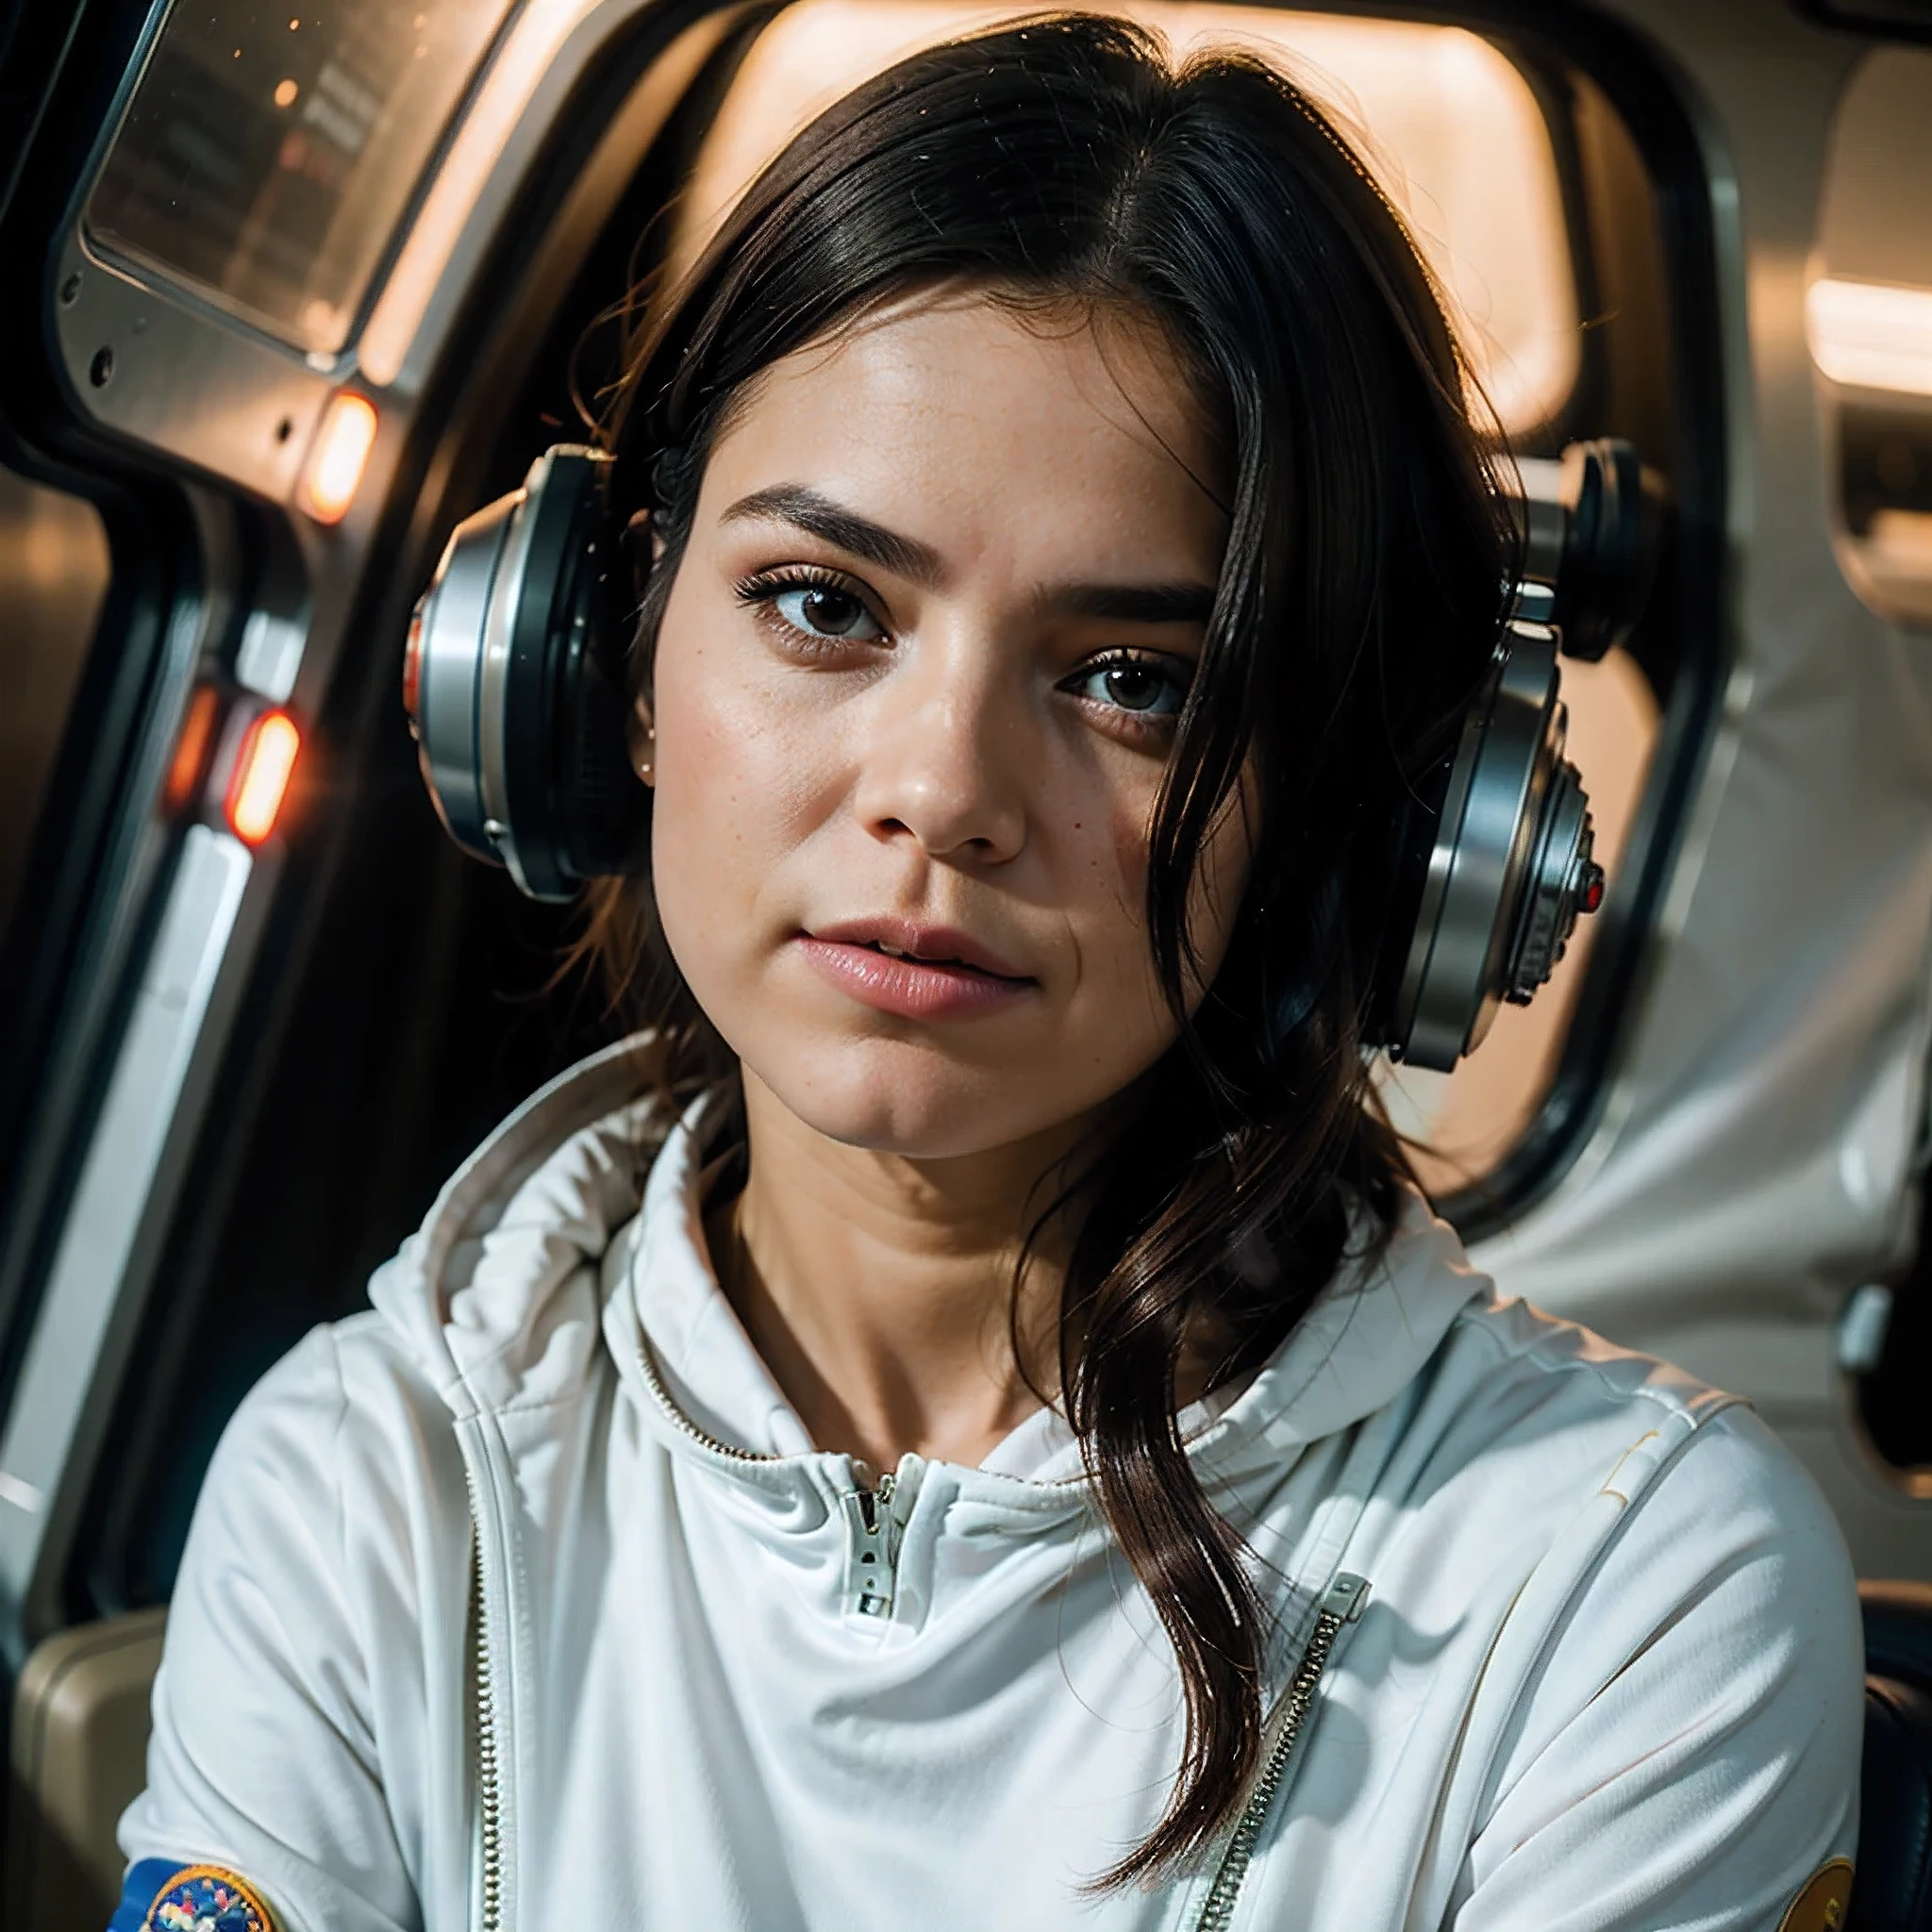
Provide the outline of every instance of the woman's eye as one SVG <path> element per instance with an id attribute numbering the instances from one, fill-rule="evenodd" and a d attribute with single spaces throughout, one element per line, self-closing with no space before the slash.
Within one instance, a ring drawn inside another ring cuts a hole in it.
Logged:
<path id="1" fill-rule="evenodd" d="M 1160 663 L 1139 658 L 1120 658 L 1091 666 L 1077 675 L 1071 688 L 1086 698 L 1138 716 L 1165 718 L 1176 715 L 1184 705 L 1185 687 L 1173 671 Z"/>
<path id="2" fill-rule="evenodd" d="M 883 630 L 856 593 L 836 585 L 811 584 L 782 590 L 772 598 L 773 607 L 788 625 L 809 635 L 844 640 L 869 641 L 883 636 Z"/>

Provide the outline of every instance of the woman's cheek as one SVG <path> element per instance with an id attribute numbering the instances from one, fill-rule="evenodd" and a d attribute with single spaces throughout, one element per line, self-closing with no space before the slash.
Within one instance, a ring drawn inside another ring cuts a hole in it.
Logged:
<path id="1" fill-rule="evenodd" d="M 1147 1035 L 1164 1044 L 1173 1029 L 1152 962 L 1146 915 L 1152 795 L 1136 793 L 1114 800 L 1106 814 L 1084 868 L 1090 882 L 1091 940 L 1083 947 L 1089 970 L 1104 989 L 1108 1008 L 1108 1023 L 1123 1040 Z"/>
<path id="2" fill-rule="evenodd" d="M 656 688 L 658 774 L 653 824 L 653 866 L 660 919 L 670 949 L 699 1004 L 727 1039 L 732 1039 L 744 1002 L 758 998 L 763 968 L 808 910 L 801 896 L 800 855 L 822 823 L 840 760 L 835 722 L 815 690 L 768 664 L 759 641 L 725 637 L 661 658 Z"/>
<path id="3" fill-rule="evenodd" d="M 723 687 L 712 652 L 696 645 L 660 652 L 655 687 L 657 766 L 652 827 L 653 877 L 660 920 L 672 954 L 700 1004 L 708 1008 L 728 997 L 736 953 L 750 930 L 762 868 L 756 851 L 758 734 L 746 706 Z"/>

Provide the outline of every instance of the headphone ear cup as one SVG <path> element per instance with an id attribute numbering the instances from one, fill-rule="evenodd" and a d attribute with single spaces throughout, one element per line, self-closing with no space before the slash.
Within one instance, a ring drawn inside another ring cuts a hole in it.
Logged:
<path id="1" fill-rule="evenodd" d="M 641 781 L 630 757 L 627 735 L 630 713 L 617 629 L 602 609 L 583 612 L 573 624 L 571 643 L 559 666 L 558 769 L 560 784 L 563 855 L 567 869 L 579 880 L 622 873 L 628 864 L 648 816 L 650 791 Z M 615 601 L 600 594 L 591 600 L 598 608 Z"/>
<path id="2" fill-rule="evenodd" d="M 1406 788 L 1391 824 L 1383 874 L 1391 882 L 1375 973 L 1363 1023 L 1362 1042 L 1368 1047 L 1400 1047 L 1395 1019 L 1404 971 L 1411 950 L 1457 748 L 1452 744 Z"/>
<path id="3" fill-rule="evenodd" d="M 620 554 L 608 503 L 608 457 L 585 447 L 559 444 L 533 463 L 523 489 L 459 525 L 415 614 L 405 672 L 405 699 L 421 748 L 425 778 L 447 827 L 465 851 L 505 865 L 521 891 L 540 900 L 568 900 L 586 879 L 624 869 L 647 814 L 648 795 L 625 758 L 621 594 L 611 579 Z"/>
<path id="4" fill-rule="evenodd" d="M 454 841 L 470 856 L 500 865 L 493 805 L 485 799 L 483 767 L 478 754 L 486 633 L 499 562 L 523 497 L 518 491 L 491 502 L 459 524 L 449 537 L 433 579 L 413 611 L 403 668 L 403 705 L 418 747 L 419 768 L 437 813 Z"/>
<path id="5" fill-rule="evenodd" d="M 1588 801 L 1574 767 L 1567 760 L 1554 634 L 1540 625 L 1510 625 L 1468 717 L 1437 810 L 1412 921 L 1394 928 L 1404 941 L 1388 962 L 1399 971 L 1383 1042 L 1393 1058 L 1445 1073 L 1484 1040 L 1500 1003 L 1526 1004 L 1554 969 L 1579 915 L 1598 908 L 1604 875 L 1594 861 Z"/>

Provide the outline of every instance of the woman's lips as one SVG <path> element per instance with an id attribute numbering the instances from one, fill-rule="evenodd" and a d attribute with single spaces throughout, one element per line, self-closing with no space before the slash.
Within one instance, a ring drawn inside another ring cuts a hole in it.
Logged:
<path id="1" fill-rule="evenodd" d="M 1006 974 L 959 959 L 899 957 L 879 950 L 877 941 L 801 933 L 793 941 L 824 978 L 860 1003 L 900 1017 L 924 1020 L 967 1019 L 1004 1011 L 1039 990 L 1037 980 Z"/>

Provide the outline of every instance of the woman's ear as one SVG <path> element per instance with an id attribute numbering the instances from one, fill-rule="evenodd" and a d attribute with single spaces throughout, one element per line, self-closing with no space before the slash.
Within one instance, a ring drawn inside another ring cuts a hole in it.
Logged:
<path id="1" fill-rule="evenodd" d="M 626 743 L 633 768 L 642 782 L 649 788 L 655 785 L 655 725 L 647 696 L 639 694 L 626 718 Z"/>
<path id="2" fill-rule="evenodd" d="M 650 576 L 664 549 L 662 535 L 654 527 L 651 509 L 640 509 L 629 518 L 620 535 L 620 548 L 630 559 L 637 597 L 641 603 L 646 594 Z M 635 699 L 625 723 L 626 744 L 633 768 L 647 788 L 655 784 L 655 724 L 647 693 L 640 693 Z"/>

